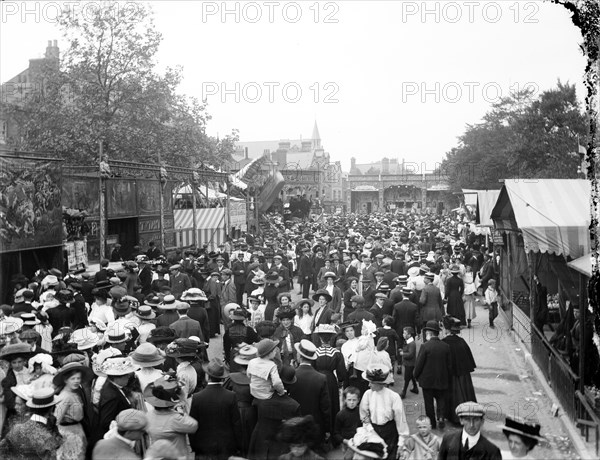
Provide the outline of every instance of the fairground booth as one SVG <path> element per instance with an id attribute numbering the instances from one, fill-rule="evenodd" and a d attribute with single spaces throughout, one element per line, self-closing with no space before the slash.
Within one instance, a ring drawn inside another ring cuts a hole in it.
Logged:
<path id="1" fill-rule="evenodd" d="M 600 381 L 598 349 L 594 343 L 591 312 L 588 307 L 587 288 L 588 277 L 582 276 L 573 262 L 590 254 L 590 210 L 591 188 L 587 179 L 547 179 L 523 180 L 506 180 L 490 215 L 496 230 L 501 236 L 494 246 L 500 249 L 500 267 L 499 286 L 503 294 L 502 313 L 515 334 L 521 339 L 544 374 L 560 401 L 566 414 L 581 427 L 586 437 L 592 432 L 597 437 L 598 421 L 586 393 L 586 387 L 597 386 Z"/>

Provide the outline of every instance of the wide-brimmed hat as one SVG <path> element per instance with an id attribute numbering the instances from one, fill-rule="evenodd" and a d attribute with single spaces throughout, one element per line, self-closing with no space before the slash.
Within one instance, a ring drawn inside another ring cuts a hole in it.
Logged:
<path id="1" fill-rule="evenodd" d="M 303 305 L 303 304 L 308 303 L 311 308 L 312 308 L 315 302 L 314 301 L 314 300 L 307 298 L 303 298 L 297 302 L 296 305 L 297 307 L 301 309 Z"/>
<path id="2" fill-rule="evenodd" d="M 241 309 L 241 307 L 236 303 L 227 303 L 223 308 L 223 313 L 224 317 L 229 318 L 231 318 L 231 316 L 232 312 L 236 312 L 236 311 Z M 242 320 L 246 319 L 245 315 L 241 318 L 238 312 L 237 319 Z M 236 319 L 235 317 L 231 319 Z"/>
<path id="3" fill-rule="evenodd" d="M 14 344 L 9 344 L 3 347 L 0 351 L 0 360 L 5 360 L 9 362 L 16 358 L 20 357 L 26 360 L 32 355 L 32 353 L 30 345 L 26 343 L 18 343 Z"/>
<path id="4" fill-rule="evenodd" d="M 94 333 L 88 328 L 84 328 L 73 331 L 69 340 L 69 343 L 76 343 L 78 350 L 86 350 L 92 348 L 97 345 L 100 339 L 98 334 Z"/>
<path id="5" fill-rule="evenodd" d="M 165 361 L 165 358 L 152 343 L 145 342 L 139 345 L 129 356 L 132 363 L 142 368 L 152 367 L 157 366 L 161 364 Z"/>
<path id="6" fill-rule="evenodd" d="M 537 441 L 547 441 L 544 437 L 540 435 L 541 426 L 537 420 L 506 416 L 505 424 L 500 427 L 505 435 L 508 437 L 512 433 Z"/>
<path id="7" fill-rule="evenodd" d="M 149 335 L 146 341 L 154 344 L 159 343 L 167 343 L 171 342 L 177 338 L 175 331 L 166 326 L 162 326 L 151 330 Z"/>
<path id="8" fill-rule="evenodd" d="M 121 376 L 133 373 L 140 370 L 140 366 L 133 363 L 130 358 L 126 357 L 118 357 L 106 359 L 100 367 L 101 372 L 108 376 Z"/>
<path id="9" fill-rule="evenodd" d="M 159 307 L 164 310 L 176 310 L 177 306 L 177 302 L 174 296 L 170 294 L 165 296 Z"/>
<path id="10" fill-rule="evenodd" d="M 430 320 L 432 321 L 427 321 L 425 327 L 421 328 L 424 330 L 430 330 L 436 332 L 440 332 L 439 322 L 434 320 Z"/>
<path id="11" fill-rule="evenodd" d="M 372 383 L 386 384 L 393 383 L 393 376 L 391 372 L 389 367 L 383 364 L 372 364 L 367 366 L 367 368 L 362 374 L 362 378 Z"/>
<path id="12" fill-rule="evenodd" d="M 24 321 L 20 318 L 14 317 L 4 317 L 0 322 L 0 335 L 7 335 L 11 334 L 16 333 L 22 329 Z"/>
<path id="13" fill-rule="evenodd" d="M 252 284 L 261 285 L 266 283 L 266 280 L 264 276 L 256 276 L 252 278 L 251 281 Z"/>
<path id="14" fill-rule="evenodd" d="M 317 353 L 317 348 L 310 340 L 302 339 L 301 341 L 294 344 L 294 346 L 298 354 L 309 360 L 316 360 L 317 358 L 316 351 Z"/>
<path id="15" fill-rule="evenodd" d="M 191 288 L 186 291 L 184 291 L 181 300 L 194 302 L 195 301 L 207 301 L 208 299 L 205 293 L 205 292 L 198 288 Z"/>
<path id="16" fill-rule="evenodd" d="M 332 335 L 337 334 L 338 330 L 337 332 L 335 325 L 331 324 L 319 324 L 314 330 L 315 335 L 316 334 L 323 335 Z"/>
<path id="17" fill-rule="evenodd" d="M 357 322 L 349 321 L 348 321 L 341 323 L 339 326 L 340 330 L 343 331 L 347 328 L 351 327 L 354 328 L 358 327 L 359 323 Z"/>
<path id="18" fill-rule="evenodd" d="M 332 298 L 332 297 L 329 293 L 329 292 L 323 289 L 319 289 L 314 295 L 313 293 L 312 299 L 316 302 L 318 302 L 320 297 L 321 296 L 325 296 L 327 302 L 331 302 Z"/>
<path id="19" fill-rule="evenodd" d="M 43 387 L 33 391 L 31 398 L 26 401 L 26 406 L 30 408 L 38 409 L 51 407 L 57 404 L 58 400 L 55 395 L 53 387 Z"/>
<path id="20" fill-rule="evenodd" d="M 189 338 L 178 338 L 173 341 L 166 347 L 165 352 L 168 357 L 178 358 L 183 357 L 195 357 L 201 345 L 206 345 Z"/>
<path id="21" fill-rule="evenodd" d="M 263 357 L 267 355 L 273 351 L 280 343 L 277 341 L 266 338 L 264 338 L 256 344 L 257 352 L 258 357 Z"/>
<path id="22" fill-rule="evenodd" d="M 296 315 L 296 311 L 295 309 L 288 306 L 289 307 L 279 307 L 276 314 L 277 318 L 282 319 L 293 319 Z"/>
<path id="23" fill-rule="evenodd" d="M 89 319 L 89 323 L 95 325 L 98 330 L 102 332 L 106 331 L 107 327 L 105 323 L 101 320 L 97 318 L 92 317 L 90 318 Z"/>
<path id="24" fill-rule="evenodd" d="M 238 354 L 234 358 L 235 362 L 240 365 L 247 366 L 251 360 L 257 357 L 258 352 L 257 348 L 251 345 L 245 345 L 238 349 Z"/>
<path id="25" fill-rule="evenodd" d="M 124 328 L 115 327 L 119 323 L 115 323 L 109 328 L 105 332 L 105 339 L 106 343 L 122 343 L 127 341 L 130 337 L 126 329 Z"/>
<path id="26" fill-rule="evenodd" d="M 102 350 L 92 358 L 92 369 L 95 374 L 99 376 L 107 376 L 101 370 L 103 363 L 108 359 L 114 358 L 122 355 L 122 351 L 112 347 L 110 347 Z"/>
<path id="27" fill-rule="evenodd" d="M 278 273 L 274 272 L 266 275 L 265 279 L 265 283 L 268 284 L 273 284 L 280 283 L 283 279 Z"/>
<path id="28" fill-rule="evenodd" d="M 150 320 L 156 318 L 156 314 L 149 305 L 141 305 L 134 313 L 136 316 L 142 319 L 146 320 Z"/>
<path id="29" fill-rule="evenodd" d="M 339 280 L 339 278 L 334 272 L 328 271 L 330 272 L 326 272 L 323 276 L 323 279 L 333 278 L 335 282 Z"/>
<path id="30" fill-rule="evenodd" d="M 249 295 L 247 298 L 248 304 L 253 301 L 259 303 L 260 305 L 261 299 L 257 296 Z"/>
<path id="31" fill-rule="evenodd" d="M 146 386 L 143 393 L 145 401 L 146 401 L 151 405 L 155 407 L 162 407 L 162 408 L 175 406 L 180 401 L 181 388 L 178 383 L 176 378 L 173 378 L 169 376 L 163 376 Z"/>
<path id="32" fill-rule="evenodd" d="M 73 360 L 68 359 L 70 355 L 65 358 L 63 362 L 63 366 L 59 369 L 57 373 L 53 379 L 53 384 L 57 387 L 64 385 L 65 374 L 69 372 L 74 371 L 81 372 L 81 378 L 82 382 L 90 381 L 93 377 L 93 373 L 90 367 L 84 364 L 83 365 L 83 361 L 77 361 L 72 358 Z"/>
<path id="33" fill-rule="evenodd" d="M 149 295 L 144 301 L 143 305 L 149 306 L 155 308 L 160 306 L 161 302 L 161 300 L 159 296 L 153 295 Z"/>
<path id="34" fill-rule="evenodd" d="M 130 312 L 131 310 L 131 306 L 129 300 L 128 300 L 124 298 L 125 296 L 124 296 L 117 301 L 113 302 L 112 307 L 116 312 L 122 314 L 126 314 Z"/>
<path id="35" fill-rule="evenodd" d="M 225 379 L 229 374 L 227 366 L 222 359 L 218 358 L 212 358 L 209 363 L 203 365 L 203 369 L 208 376 L 218 379 Z"/>
<path id="36" fill-rule="evenodd" d="M 364 427 L 358 427 L 356 433 L 353 438 L 349 440 L 344 440 L 344 443 L 353 451 L 367 458 L 379 459 L 383 459 L 387 458 L 387 446 L 385 442 L 372 428 Z"/>
<path id="37" fill-rule="evenodd" d="M 460 267 L 458 265 L 454 265 L 450 267 L 450 272 L 454 274 L 457 274 L 461 272 Z"/>

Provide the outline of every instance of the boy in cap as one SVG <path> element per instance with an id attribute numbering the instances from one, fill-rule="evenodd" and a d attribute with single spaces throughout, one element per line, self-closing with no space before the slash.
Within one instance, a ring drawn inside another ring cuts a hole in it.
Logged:
<path id="1" fill-rule="evenodd" d="M 133 409 L 127 409 L 120 412 L 116 417 L 117 431 L 116 435 L 112 438 L 100 440 L 93 449 L 92 460 L 102 460 L 110 458 L 128 460 L 139 459 L 142 457 L 136 453 L 134 449 L 136 441 L 141 440 L 145 432 L 146 427 L 148 423 L 147 418 L 144 412 Z"/>

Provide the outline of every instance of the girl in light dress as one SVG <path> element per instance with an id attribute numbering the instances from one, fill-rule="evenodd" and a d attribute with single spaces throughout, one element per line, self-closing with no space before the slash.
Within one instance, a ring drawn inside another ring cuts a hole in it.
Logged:
<path id="1" fill-rule="evenodd" d="M 467 327 L 470 328 L 471 326 L 471 320 L 476 317 L 475 304 L 475 297 L 476 289 L 474 281 L 474 275 L 470 266 L 466 264 L 465 268 L 465 272 L 463 276 L 464 288 L 463 296 L 464 302 L 465 315 L 467 320 Z"/>
<path id="2" fill-rule="evenodd" d="M 311 334 L 311 324 L 313 319 L 312 308 L 313 303 L 311 299 L 305 299 L 298 304 L 297 314 L 294 318 L 294 325 L 300 328 L 304 334 L 304 338 L 309 338 Z"/>

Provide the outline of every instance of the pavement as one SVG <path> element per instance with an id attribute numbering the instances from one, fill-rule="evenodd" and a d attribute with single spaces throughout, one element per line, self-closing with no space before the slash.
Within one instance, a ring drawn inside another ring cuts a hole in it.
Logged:
<path id="1" fill-rule="evenodd" d="M 471 347 L 477 367 L 472 376 L 474 386 L 478 402 L 484 405 L 487 411 L 482 433 L 503 451 L 508 451 L 508 443 L 500 427 L 503 423 L 506 415 L 537 418 L 542 426 L 541 433 L 549 442 L 537 445 L 530 453 L 531 458 L 549 460 L 591 458 L 580 438 L 576 439 L 574 425 L 563 417 L 558 417 L 552 407 L 558 403 L 547 383 L 539 380 L 542 375 L 528 355 L 528 351 L 515 335 L 508 327 L 501 315 L 496 318 L 494 330 L 488 326 L 488 311 L 477 301 L 476 311 L 477 317 L 473 320 L 471 329 L 463 328 L 461 335 Z M 404 399 L 405 412 L 411 433 L 416 433 L 415 420 L 425 413 L 421 390 L 417 396 L 409 391 Z M 222 356 L 222 334 L 210 340 L 209 357 Z M 437 429 L 433 432 L 441 437 L 446 433 L 460 428 L 447 424 L 444 430 Z M 395 375 L 394 391 L 400 392 L 403 384 L 403 376 Z M 293 300 L 299 300 L 298 286 L 294 285 Z M 327 458 L 340 458 L 339 452 L 333 451 Z M 422 343 L 419 339 L 417 343 L 418 348 Z"/>

